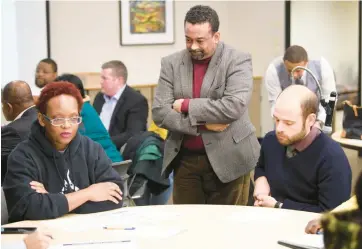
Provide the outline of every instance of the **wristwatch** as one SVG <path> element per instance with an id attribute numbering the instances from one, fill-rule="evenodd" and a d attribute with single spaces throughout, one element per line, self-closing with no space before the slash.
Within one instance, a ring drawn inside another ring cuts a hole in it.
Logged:
<path id="1" fill-rule="evenodd" d="M 281 202 L 277 201 L 274 207 L 275 208 L 281 208 L 282 204 Z"/>

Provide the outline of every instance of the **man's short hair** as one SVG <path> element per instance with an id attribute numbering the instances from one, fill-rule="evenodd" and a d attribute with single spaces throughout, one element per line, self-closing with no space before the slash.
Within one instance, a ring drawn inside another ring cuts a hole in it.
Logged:
<path id="1" fill-rule="evenodd" d="M 5 86 L 1 91 L 1 93 L 2 101 L 13 105 L 18 105 L 20 106 L 28 104 L 33 102 L 33 98 L 31 89 L 29 85 L 26 82 L 22 81 L 12 81 L 5 85 Z M 19 85 L 20 83 L 21 87 Z"/>
<path id="2" fill-rule="evenodd" d="M 219 28 L 219 18 L 217 13 L 215 10 L 208 6 L 201 5 L 197 5 L 193 7 L 187 12 L 187 13 L 185 17 L 184 24 L 186 24 L 186 22 L 193 24 L 197 24 L 210 23 L 212 33 L 218 32 Z"/>
<path id="3" fill-rule="evenodd" d="M 284 61 L 288 61 L 292 63 L 308 62 L 308 55 L 306 51 L 303 47 L 297 45 L 293 45 L 286 49 L 283 59 Z"/>
<path id="4" fill-rule="evenodd" d="M 43 59 L 38 63 L 42 62 L 48 64 L 50 64 L 53 70 L 53 72 L 57 73 L 58 69 L 57 63 L 52 59 L 50 58 L 46 58 L 44 59 Z"/>
<path id="5" fill-rule="evenodd" d="M 128 72 L 126 67 L 124 63 L 120 61 L 116 60 L 111 60 L 113 61 L 109 61 L 103 64 L 101 68 L 104 69 L 112 69 L 113 75 L 116 77 L 123 77 L 125 83 L 127 82 Z"/>

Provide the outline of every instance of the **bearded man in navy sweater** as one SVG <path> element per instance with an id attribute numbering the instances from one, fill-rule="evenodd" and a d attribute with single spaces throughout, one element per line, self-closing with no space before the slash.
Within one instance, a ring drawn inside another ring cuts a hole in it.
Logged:
<path id="1" fill-rule="evenodd" d="M 315 212 L 322 212 L 330 210 L 349 199 L 351 191 L 351 169 L 345 154 L 339 144 L 313 126 L 316 121 L 319 102 L 317 96 L 305 86 L 299 85 L 292 85 L 284 90 L 278 98 L 275 106 L 274 115 L 276 130 L 268 133 L 263 140 L 259 159 L 255 172 L 254 206 L 282 208 Z"/>

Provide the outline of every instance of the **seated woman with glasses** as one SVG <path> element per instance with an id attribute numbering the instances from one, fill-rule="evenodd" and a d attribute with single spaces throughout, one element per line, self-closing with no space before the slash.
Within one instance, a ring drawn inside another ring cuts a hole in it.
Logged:
<path id="1" fill-rule="evenodd" d="M 49 83 L 43 89 L 37 103 L 38 119 L 32 126 L 29 139 L 19 144 L 8 157 L 8 170 L 3 186 L 9 213 L 9 221 L 52 219 L 59 217 L 70 212 L 75 213 L 89 213 L 109 210 L 122 207 L 122 181 L 119 175 L 111 167 L 111 161 L 107 156 L 101 146 L 85 136 L 80 135 L 77 131 L 82 119 L 79 114 L 83 104 L 82 98 L 78 90 L 73 84 L 65 82 Z"/>
<path id="2" fill-rule="evenodd" d="M 69 74 L 64 74 L 58 77 L 57 77 L 55 81 L 65 81 L 71 83 L 77 87 L 83 99 L 83 106 L 81 110 L 80 114 L 82 118 L 82 123 L 78 130 L 81 134 L 90 138 L 94 141 L 100 144 L 103 148 L 108 157 L 114 162 L 119 162 L 123 161 L 123 158 L 112 141 L 108 132 L 104 126 L 98 114 L 90 103 L 90 97 L 85 95 L 83 84 L 80 78 L 75 75 Z"/>

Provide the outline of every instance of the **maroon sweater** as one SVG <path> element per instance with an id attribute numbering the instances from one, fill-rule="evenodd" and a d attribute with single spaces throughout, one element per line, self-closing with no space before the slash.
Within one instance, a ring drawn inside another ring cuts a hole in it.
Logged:
<path id="1" fill-rule="evenodd" d="M 211 57 L 203 60 L 193 60 L 193 98 L 200 98 L 201 89 L 203 80 L 207 70 Z M 183 140 L 183 147 L 187 149 L 196 151 L 203 150 L 204 150 L 204 146 L 203 141 L 201 136 L 197 136 L 185 135 L 184 139 Z M 190 100 L 189 99 L 185 99 L 182 104 L 181 109 L 182 113 L 188 113 L 189 102 Z M 205 129 L 205 127 L 200 125 L 199 129 Z"/>

